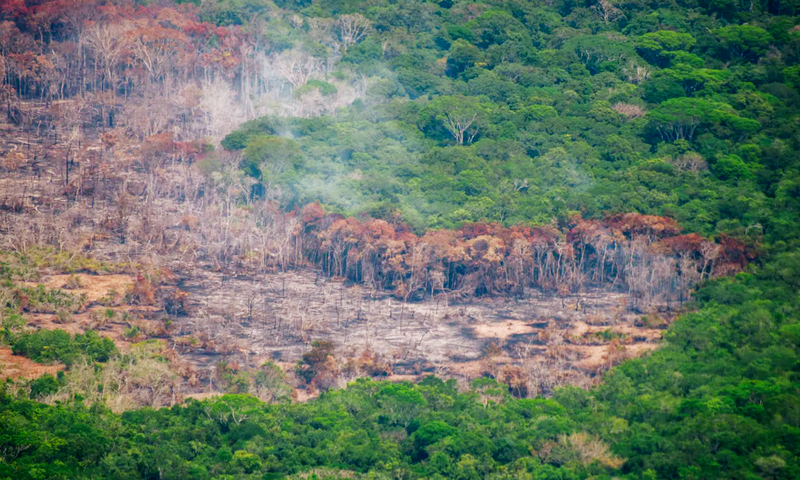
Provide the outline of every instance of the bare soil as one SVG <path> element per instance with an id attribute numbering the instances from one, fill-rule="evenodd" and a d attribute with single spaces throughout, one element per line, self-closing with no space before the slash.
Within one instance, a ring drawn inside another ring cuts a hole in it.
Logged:
<path id="1" fill-rule="evenodd" d="M 29 328 L 62 329 L 74 334 L 93 328 L 113 340 L 123 352 L 129 350 L 131 344 L 149 337 L 162 337 L 201 382 L 185 388 L 185 395 L 199 398 L 214 394 L 211 380 L 219 361 L 232 362 L 244 369 L 256 368 L 267 361 L 274 361 L 289 373 L 315 340 L 333 341 L 337 361 L 342 365 L 368 351 L 389 366 L 389 380 L 415 380 L 426 373 L 458 378 L 465 382 L 486 374 L 502 379 L 508 367 L 521 366 L 551 372 L 559 381 L 587 385 L 597 373 L 622 359 L 657 349 L 662 330 L 637 327 L 634 322 L 642 316 L 627 309 L 627 295 L 616 291 L 596 289 L 563 298 L 532 291 L 524 299 L 502 298 L 476 298 L 465 301 L 443 294 L 415 303 L 405 303 L 386 292 L 323 277 L 312 270 L 232 275 L 206 268 L 177 269 L 167 288 L 188 293 L 181 315 L 169 315 L 161 307 L 121 306 L 107 307 L 97 303 L 112 289 L 122 294 L 136 281 L 132 275 L 78 275 L 80 287 L 68 290 L 74 294 L 86 293 L 88 305 L 64 324 L 53 314 L 28 314 Z M 28 379 L 63 367 L 37 365 L 6 350 L 0 357 L 2 370 Z M 49 275 L 39 281 L 49 288 L 75 287 L 71 275 Z M 612 356 L 606 338 L 594 334 L 611 331 L 620 338 Z M 98 325 L 96 319 L 110 309 L 116 312 L 114 318 Z M 143 331 L 136 339 L 125 334 L 136 325 Z M 300 388 L 293 396 L 303 402 L 310 395 Z"/>
<path id="2" fill-rule="evenodd" d="M 0 346 L 0 379 L 6 380 L 7 379 L 33 379 L 45 374 L 50 374 L 54 375 L 59 371 L 64 369 L 64 365 L 46 365 L 35 362 L 25 357 L 14 355 L 11 349 L 4 346 Z"/>
<path id="3" fill-rule="evenodd" d="M 470 380 L 491 370 L 486 364 L 497 366 L 517 364 L 533 357 L 545 358 L 549 340 L 542 335 L 545 331 L 562 339 L 570 358 L 567 366 L 591 377 L 607 362 L 603 338 L 585 337 L 608 329 L 620 335 L 626 351 L 633 355 L 656 348 L 662 330 L 637 327 L 634 323 L 641 315 L 628 311 L 626 294 L 600 289 L 565 298 L 533 292 L 526 299 L 482 298 L 460 301 L 443 294 L 418 303 L 405 303 L 384 292 L 321 277 L 311 270 L 249 276 L 229 276 L 216 272 L 205 271 L 186 273 L 178 283 L 180 289 L 189 293 L 188 314 L 175 320 L 172 330 L 174 336 L 192 336 L 234 346 L 228 356 L 204 349 L 187 352 L 185 356 L 200 370 L 211 368 L 216 361 L 230 357 L 243 365 L 257 366 L 268 360 L 279 360 L 290 365 L 298 361 L 314 340 L 332 341 L 340 362 L 366 351 L 373 352 L 391 366 L 392 376 L 407 379 L 426 373 L 454 374 Z"/>
<path id="4" fill-rule="evenodd" d="M 472 327 L 472 331 L 478 338 L 492 338 L 501 340 L 505 340 L 514 335 L 525 335 L 538 331 L 528 323 L 520 320 L 511 320 L 505 322 L 489 324 L 479 324 Z"/>

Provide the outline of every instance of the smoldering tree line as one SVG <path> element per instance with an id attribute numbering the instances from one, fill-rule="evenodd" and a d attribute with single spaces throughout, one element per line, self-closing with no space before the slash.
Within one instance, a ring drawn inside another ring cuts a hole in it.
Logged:
<path id="1" fill-rule="evenodd" d="M 383 220 L 344 218 L 322 214 L 316 205 L 307 206 L 301 219 L 301 233 L 295 237 L 303 243 L 301 250 L 305 260 L 317 264 L 328 274 L 390 290 L 404 300 L 417 299 L 440 292 L 451 292 L 458 295 L 524 295 L 533 288 L 565 295 L 594 287 L 620 288 L 631 293 L 633 306 L 646 305 L 654 300 L 684 300 L 689 289 L 703 279 L 740 271 L 752 257 L 754 251 L 738 241 L 724 237 L 715 242 L 695 234 L 681 235 L 678 224 L 670 218 L 633 214 L 612 215 L 602 220 L 586 220 L 575 217 L 567 225 L 535 227 L 515 226 L 508 228 L 495 224 L 469 224 L 455 231 L 443 230 L 431 231 L 420 237 L 414 234 L 402 223 L 391 224 Z"/>
<path id="2" fill-rule="evenodd" d="M 401 223 L 391 224 L 385 220 L 345 218 L 325 214 L 318 205 L 310 205 L 298 216 L 290 215 L 271 225 L 275 233 L 283 226 L 282 239 L 270 246 L 262 239 L 257 251 L 268 249 L 262 258 L 264 266 L 282 269 L 309 263 L 317 266 L 328 275 L 344 277 L 354 282 L 393 292 L 396 297 L 408 301 L 443 292 L 461 296 L 484 295 L 525 295 L 531 289 L 558 293 L 563 296 L 593 287 L 619 288 L 632 294 L 633 306 L 647 305 L 654 300 L 684 300 L 690 288 L 701 280 L 740 271 L 753 256 L 752 250 L 734 239 L 722 238 L 716 242 L 694 234 L 682 235 L 676 222 L 668 218 L 633 214 L 616 215 L 600 220 L 573 219 L 570 224 L 559 228 L 555 226 L 506 228 L 496 224 L 471 224 L 456 230 L 436 230 L 419 237 Z"/>
<path id="3" fill-rule="evenodd" d="M 198 11 L 190 5 L 162 6 L 138 6 L 128 1 L 78 0 L 51 0 L 0 19 L 0 90 L 10 119 L 36 129 L 38 134 L 82 137 L 87 124 L 105 129 L 119 127 L 140 138 L 169 132 L 179 139 L 188 140 L 205 137 L 217 142 L 242 122 L 267 114 L 308 117 L 332 112 L 364 95 L 368 80 L 358 77 L 329 79 L 328 75 L 347 47 L 363 39 L 372 26 L 362 15 L 344 15 L 336 19 L 284 19 L 279 24 L 289 41 L 270 44 L 266 31 L 276 27 L 259 18 L 242 27 L 221 27 L 200 21 Z M 314 79 L 327 80 L 333 88 L 321 93 L 319 88 L 298 89 Z M 49 115 L 36 115 L 29 111 L 32 100 L 46 105 Z M 300 47 L 301 40 L 318 46 L 317 50 Z"/>

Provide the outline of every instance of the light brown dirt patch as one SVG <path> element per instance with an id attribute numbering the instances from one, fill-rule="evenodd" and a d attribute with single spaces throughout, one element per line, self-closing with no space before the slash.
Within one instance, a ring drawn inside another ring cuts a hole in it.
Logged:
<path id="1" fill-rule="evenodd" d="M 25 357 L 14 355 L 11 349 L 7 347 L 0 347 L 0 378 L 5 379 L 10 378 L 15 379 L 20 378 L 29 379 L 33 379 L 45 374 L 55 374 L 59 371 L 64 369 L 64 365 L 46 365 L 35 362 Z"/>
<path id="2" fill-rule="evenodd" d="M 537 330 L 524 321 L 512 320 L 507 321 L 485 324 L 474 325 L 472 328 L 475 335 L 481 338 L 496 338 L 504 340 L 516 334 L 528 334 L 533 333 Z"/>
<path id="3" fill-rule="evenodd" d="M 80 287 L 72 289 L 65 290 L 75 295 L 86 294 L 89 302 L 95 302 L 106 296 L 110 290 L 114 290 L 122 295 L 135 282 L 135 276 L 119 274 L 105 275 L 75 274 L 79 281 Z M 73 275 L 66 274 L 48 276 L 41 282 L 25 282 L 23 285 L 35 287 L 36 285 L 41 284 L 50 289 L 59 289 L 67 285 Z"/>

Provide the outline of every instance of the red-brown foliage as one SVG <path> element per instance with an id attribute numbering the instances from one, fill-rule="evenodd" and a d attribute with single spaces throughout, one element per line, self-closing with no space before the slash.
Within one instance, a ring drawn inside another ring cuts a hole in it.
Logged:
<path id="1" fill-rule="evenodd" d="M 360 219 L 326 214 L 320 204 L 310 204 L 304 208 L 301 217 L 306 258 L 313 263 L 320 263 L 327 274 L 346 277 L 354 281 L 394 290 L 396 296 L 406 299 L 438 291 L 458 291 L 464 294 L 503 294 L 522 291 L 526 288 L 544 288 L 567 292 L 588 286 L 620 282 L 637 291 L 641 299 L 673 294 L 683 298 L 675 289 L 688 287 L 687 282 L 672 282 L 669 276 L 687 274 L 686 268 L 696 268 L 698 272 L 686 277 L 690 283 L 717 272 L 739 270 L 753 257 L 753 250 L 735 239 L 721 236 L 718 243 L 695 234 L 679 235 L 678 223 L 669 218 L 636 214 L 620 214 L 607 217 L 601 221 L 574 217 L 564 232 L 552 226 L 515 226 L 507 228 L 495 223 L 470 223 L 454 231 L 444 230 L 430 231 L 420 238 L 410 232 L 404 224 L 366 218 Z M 677 265 L 679 258 L 687 255 L 695 261 L 681 264 L 682 271 Z"/>

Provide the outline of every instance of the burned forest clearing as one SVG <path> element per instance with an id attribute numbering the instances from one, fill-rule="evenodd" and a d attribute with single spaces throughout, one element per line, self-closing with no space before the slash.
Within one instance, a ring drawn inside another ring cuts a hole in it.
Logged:
<path id="1" fill-rule="evenodd" d="M 626 359 L 657 347 L 662 334 L 675 312 L 654 305 L 650 313 L 629 311 L 625 294 L 599 289 L 566 297 L 532 291 L 524 298 L 449 298 L 445 293 L 419 302 L 403 302 L 384 292 L 339 280 L 323 278 L 311 269 L 253 275 L 228 275 L 208 269 L 191 270 L 175 276 L 164 289 L 176 288 L 184 295 L 181 315 L 169 316 L 162 307 L 116 304 L 108 300 L 133 289 L 136 275 L 101 275 L 79 274 L 45 275 L 37 282 L 20 282 L 18 286 L 32 288 L 39 284 L 74 295 L 86 295 L 85 304 L 65 321 L 56 313 L 26 313 L 27 326 L 34 329 L 62 329 L 74 334 L 91 329 L 112 339 L 121 351 L 129 351 L 132 344 L 156 338 L 174 353 L 174 369 L 183 376 L 179 389 L 180 396 L 225 391 L 214 374 L 222 364 L 253 371 L 270 360 L 281 366 L 293 377 L 294 367 L 315 341 L 332 342 L 339 372 L 324 388 L 343 387 L 347 381 L 362 375 L 403 380 L 434 374 L 468 383 L 482 375 L 522 382 L 544 394 L 565 383 L 589 386 L 597 374 Z M 658 319 L 654 326 L 643 324 L 643 318 Z M 310 388 L 296 378 L 295 389 Z M 81 286 L 65 289 L 74 280 Z M 4 369 L 10 377 L 16 371 Z M 309 389 L 316 394 L 316 384 Z"/>
<path id="2" fill-rule="evenodd" d="M 27 136 L 21 127 L 5 124 L 4 171 L 0 192 L 10 281 L 7 294 L 20 303 L 26 331 L 59 330 L 75 335 L 91 331 L 111 340 L 121 352 L 152 350 L 168 360 L 159 384 L 167 395 L 132 396 L 144 404 L 169 405 L 189 396 L 253 390 L 253 377 L 267 365 L 279 369 L 297 398 L 304 399 L 363 375 L 401 381 L 434 374 L 466 384 L 485 376 L 504 382 L 516 395 L 547 395 L 563 384 L 588 387 L 615 364 L 657 348 L 661 335 L 688 298 L 688 289 L 702 277 L 740 270 L 748 252 L 734 244 L 728 251 L 695 235 L 680 235 L 670 219 L 632 215 L 614 217 L 601 222 L 578 219 L 568 227 L 505 228 L 495 224 L 469 224 L 459 232 L 437 231 L 418 237 L 402 224 L 328 214 L 317 203 L 287 214 L 265 203 L 231 204 L 237 185 L 221 185 L 196 171 L 202 154 L 167 137 L 135 142 L 112 131 L 89 130 L 78 145 L 65 145 L 54 135 Z M 47 110 L 41 104 L 22 104 L 28 118 Z M 315 366 L 307 360 L 320 348 L 331 358 Z M 233 166 L 237 155 L 223 152 Z M 21 375 L 11 367 L 4 376 Z"/>
<path id="3" fill-rule="evenodd" d="M 792 480 L 800 478 L 800 1 L 590 0 L 0 0 L 0 480 L 712 480 Z"/>

